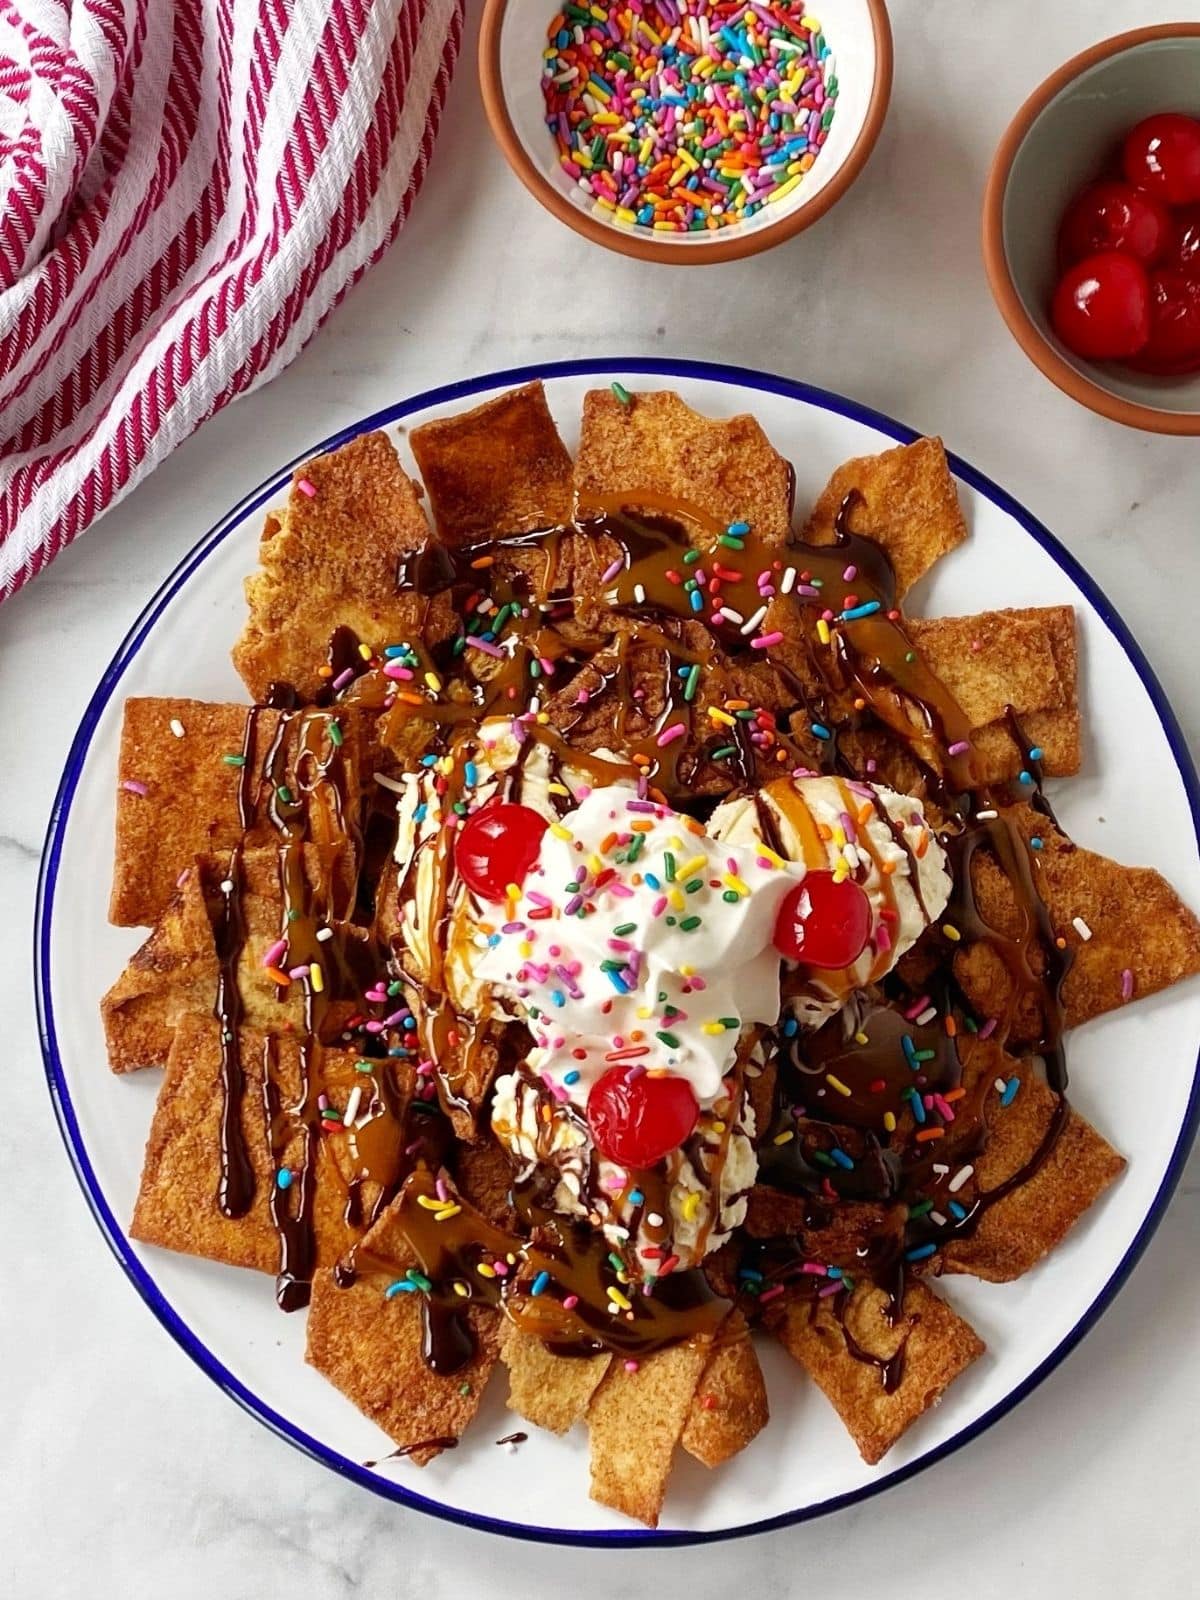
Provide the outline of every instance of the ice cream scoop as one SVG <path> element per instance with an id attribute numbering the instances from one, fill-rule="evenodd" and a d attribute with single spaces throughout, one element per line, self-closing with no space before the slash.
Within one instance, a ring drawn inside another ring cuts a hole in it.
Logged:
<path id="1" fill-rule="evenodd" d="M 812 872 L 827 872 L 838 881 L 855 881 L 871 903 L 871 930 L 858 958 L 839 969 L 799 961 L 787 976 L 789 1006 L 804 1026 L 816 1027 L 840 1010 L 855 989 L 880 980 L 946 907 L 952 885 L 946 857 L 918 801 L 884 786 L 815 775 L 777 779 L 755 794 L 722 802 L 709 820 L 709 832 L 728 845 L 749 849 L 764 843 L 779 856 Z"/>

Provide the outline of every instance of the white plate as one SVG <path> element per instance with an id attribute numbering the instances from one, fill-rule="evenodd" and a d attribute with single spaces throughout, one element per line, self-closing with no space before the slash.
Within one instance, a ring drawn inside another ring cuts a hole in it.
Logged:
<path id="1" fill-rule="evenodd" d="M 865 1496 L 950 1452 L 1025 1396 L 1095 1321 L 1148 1241 L 1178 1176 L 1200 1109 L 1200 986 L 1190 983 L 1092 1023 L 1069 1039 L 1073 1102 L 1129 1159 L 1128 1171 L 1051 1258 L 1016 1284 L 995 1286 L 955 1277 L 941 1289 L 987 1341 L 988 1351 L 877 1468 L 864 1465 L 829 1405 L 776 1347 L 761 1346 L 773 1412 L 770 1426 L 739 1458 L 714 1475 L 681 1458 L 657 1533 L 637 1529 L 589 1501 L 585 1430 L 560 1439 L 535 1430 L 514 1457 L 492 1443 L 513 1427 L 498 1378 L 462 1447 L 421 1470 L 399 1461 L 370 1472 L 362 1464 L 389 1449 L 382 1435 L 303 1361 L 304 1318 L 279 1314 L 263 1277 L 132 1244 L 123 1231 L 133 1205 L 159 1074 L 114 1080 L 106 1070 L 98 1001 L 142 936 L 106 924 L 118 741 L 123 699 L 132 693 L 243 700 L 228 654 L 243 621 L 242 577 L 254 567 L 263 507 L 279 499 L 290 469 L 283 469 L 215 527 L 174 572 L 136 624 L 96 691 L 71 749 L 48 832 L 39 896 L 36 962 L 43 1044 L 51 1093 L 79 1179 L 113 1251 L 162 1324 L 225 1390 L 282 1435 L 355 1481 L 390 1497 L 474 1525 L 544 1540 L 601 1543 L 688 1542 L 796 1521 Z M 1053 538 L 1001 490 L 957 459 L 954 466 L 973 537 L 938 567 L 913 607 L 929 614 L 962 614 L 993 607 L 1070 602 L 1080 618 L 1087 741 L 1084 775 L 1055 788 L 1054 801 L 1074 837 L 1121 860 L 1158 866 L 1192 905 L 1200 905 L 1200 790 L 1179 729 L 1141 652 L 1104 598 Z M 913 437 L 911 430 L 836 396 L 763 375 L 697 364 L 637 361 L 575 363 L 495 375 L 404 401 L 315 449 L 328 448 L 364 428 L 412 424 L 462 409 L 490 393 L 541 375 L 568 445 L 572 445 L 585 389 L 620 379 L 628 388 L 674 388 L 699 410 L 718 416 L 750 410 L 797 469 L 799 507 L 809 503 L 841 460 Z M 1144 1093 L 1144 1063 L 1154 1061 L 1155 1093 Z"/>

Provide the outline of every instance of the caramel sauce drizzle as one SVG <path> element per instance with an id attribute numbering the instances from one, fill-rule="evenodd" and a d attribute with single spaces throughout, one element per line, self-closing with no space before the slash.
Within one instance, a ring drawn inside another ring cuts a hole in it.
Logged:
<path id="1" fill-rule="evenodd" d="M 425 1358 L 432 1369 L 448 1377 L 471 1361 L 476 1349 L 467 1314 L 472 1304 L 498 1308 L 521 1330 L 541 1338 L 556 1354 L 584 1356 L 608 1349 L 636 1357 L 674 1343 L 714 1336 L 731 1304 L 713 1293 L 700 1270 L 677 1272 L 659 1280 L 652 1295 L 641 1294 L 634 1271 L 632 1285 L 620 1286 L 611 1258 L 618 1254 L 599 1231 L 561 1216 L 541 1200 L 535 1179 L 514 1189 L 514 1204 L 530 1238 L 508 1233 L 466 1208 L 440 1222 L 435 1174 L 421 1166 L 401 1187 L 397 1221 L 431 1289 L 420 1296 Z M 344 1286 L 364 1276 L 395 1279 L 409 1270 L 409 1263 L 355 1246 L 339 1277 Z M 622 1308 L 608 1293 L 613 1286 L 629 1304 Z M 546 1289 L 534 1295 L 533 1284 L 545 1273 Z"/>

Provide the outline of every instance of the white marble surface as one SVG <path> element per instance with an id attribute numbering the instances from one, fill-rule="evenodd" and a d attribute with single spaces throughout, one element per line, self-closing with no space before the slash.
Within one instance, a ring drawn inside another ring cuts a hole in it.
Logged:
<path id="1" fill-rule="evenodd" d="M 1200 686 L 1183 592 L 1200 586 L 1196 443 L 1131 433 L 1084 412 L 1048 385 L 1016 349 L 991 304 L 978 255 L 977 218 L 987 160 L 1009 115 L 1037 80 L 1104 30 L 1102 11 L 1085 0 L 969 7 L 958 0 L 895 0 L 897 88 L 879 149 L 854 191 L 814 230 L 763 259 L 699 271 L 649 268 L 587 246 L 542 213 L 509 176 L 486 134 L 468 46 L 426 189 L 400 245 L 358 288 L 287 375 L 214 419 L 114 513 L 0 612 L 0 696 L 7 758 L 0 827 L 0 1010 L 10 1042 L 0 1157 L 0 1593 L 18 1600 L 285 1595 L 560 1596 L 568 1583 L 586 1600 L 651 1582 L 707 1600 L 752 1576 L 757 1589 L 857 1600 L 878 1572 L 896 1599 L 965 1591 L 974 1598 L 1192 1593 L 1200 1429 L 1197 1159 L 1128 1288 L 1089 1338 L 1021 1409 L 951 1460 L 869 1504 L 788 1532 L 707 1550 L 605 1554 L 524 1547 L 449 1528 L 356 1491 L 278 1441 L 219 1394 L 149 1317 L 102 1244 L 61 1151 L 42 1077 L 30 986 L 29 936 L 38 854 L 66 748 L 93 684 L 146 597 L 214 515 L 303 445 L 398 395 L 495 367 L 579 355 L 671 353 L 759 366 L 828 385 L 934 432 L 1022 498 L 1084 560 L 1144 644 L 1193 743 L 1200 732 Z M 1181 8 L 1166 0 L 1129 0 L 1112 26 L 1169 19 Z"/>

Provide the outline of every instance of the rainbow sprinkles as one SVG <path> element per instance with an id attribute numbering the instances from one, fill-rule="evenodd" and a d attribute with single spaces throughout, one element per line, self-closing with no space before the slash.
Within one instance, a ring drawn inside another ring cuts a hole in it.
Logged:
<path id="1" fill-rule="evenodd" d="M 819 23 L 797 0 L 761 4 L 722 0 L 628 0 L 623 4 L 565 5 L 550 23 L 542 80 L 547 125 L 555 138 L 561 167 L 609 220 L 627 227 L 674 233 L 704 232 L 739 224 L 787 199 L 800 187 L 829 135 L 838 89 L 833 59 Z"/>

